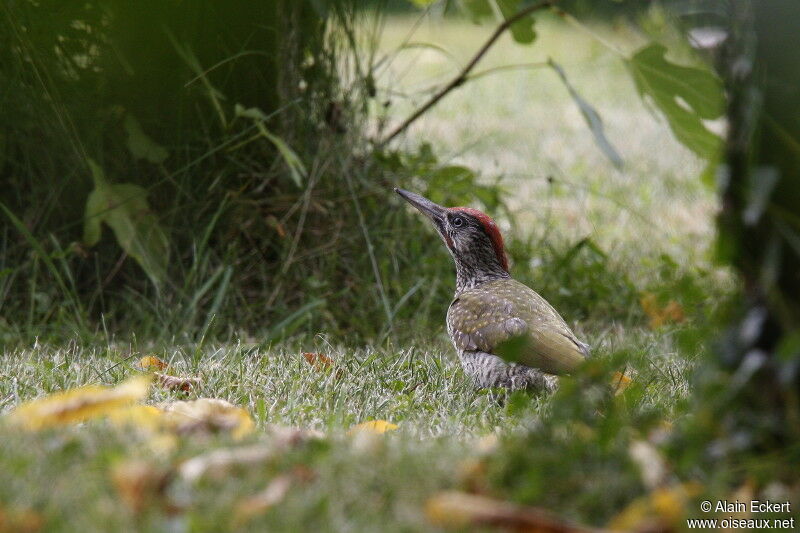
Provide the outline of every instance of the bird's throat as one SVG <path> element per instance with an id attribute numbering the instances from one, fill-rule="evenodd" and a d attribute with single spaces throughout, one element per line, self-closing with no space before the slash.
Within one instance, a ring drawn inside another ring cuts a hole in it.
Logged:
<path id="1" fill-rule="evenodd" d="M 509 273 L 500 266 L 498 262 L 485 264 L 456 260 L 456 295 L 465 290 L 480 286 L 484 283 L 500 279 L 506 279 L 510 278 Z"/>

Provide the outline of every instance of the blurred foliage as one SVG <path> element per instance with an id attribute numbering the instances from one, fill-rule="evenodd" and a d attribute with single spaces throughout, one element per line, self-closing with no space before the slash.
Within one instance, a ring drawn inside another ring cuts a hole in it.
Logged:
<path id="1" fill-rule="evenodd" d="M 497 454 L 490 463 L 490 474 L 502 495 L 517 501 L 550 509 L 558 508 L 569 518 L 584 520 L 589 516 L 593 524 L 603 525 L 628 502 L 640 495 L 645 489 L 637 466 L 627 451 L 634 440 L 645 438 L 665 414 L 643 400 L 646 394 L 646 384 L 635 383 L 616 396 L 612 387 L 614 369 L 624 370 L 625 353 L 612 358 L 591 360 L 573 380 L 563 380 L 549 407 L 548 417 L 523 434 L 509 437 L 503 444 L 503 453 Z"/>
<path id="2" fill-rule="evenodd" d="M 700 370 L 695 416 L 686 422 L 675 446 L 688 455 L 684 468 L 696 470 L 698 463 L 727 464 L 754 479 L 758 486 L 778 480 L 790 483 L 797 495 L 800 461 L 800 290 L 800 219 L 795 214 L 800 201 L 800 104 L 800 62 L 792 45 L 800 12 L 800 5 L 790 1 L 762 2 L 733 2 L 730 11 L 730 38 L 721 61 L 731 97 L 728 112 L 730 123 L 721 185 L 722 211 L 718 218 L 720 258 L 736 267 L 744 282 L 745 296 L 717 347 L 718 358 L 706 362 Z"/>
<path id="3" fill-rule="evenodd" d="M 492 463 L 496 491 L 519 502 L 571 508 L 574 516 L 589 516 L 599 526 L 646 488 L 653 499 L 665 495 L 664 487 L 694 486 L 688 501 L 676 502 L 669 522 L 657 522 L 659 529 L 685 529 L 685 518 L 698 516 L 696 497 L 709 500 L 768 499 L 792 502 L 792 511 L 800 496 L 800 393 L 800 225 L 794 213 L 800 203 L 800 90 L 800 62 L 790 43 L 795 39 L 800 6 L 793 2 L 749 2 L 745 0 L 728 3 L 725 29 L 729 35 L 718 61 L 730 97 L 727 109 L 729 125 L 720 180 L 719 259 L 734 266 L 745 283 L 742 297 L 728 303 L 714 320 L 683 326 L 679 341 L 684 345 L 710 344 L 709 354 L 699 360 L 693 378 L 694 393 L 676 410 L 680 415 L 672 426 L 669 413 L 643 404 L 640 391 L 650 385 L 634 379 L 633 387 L 614 397 L 605 384 L 611 372 L 636 355 L 622 352 L 611 354 L 606 363 L 591 361 L 574 382 L 564 383 L 554 399 L 550 416 L 523 435 L 509 439 Z M 687 305 L 700 305 L 707 296 L 700 277 L 681 277 L 667 257 L 657 269 L 674 281 L 666 293 L 656 285 L 646 301 L 655 311 L 677 293 Z M 654 447 L 650 460 L 634 469 L 633 441 L 641 438 Z M 638 499 L 617 520 L 639 514 L 646 518 L 659 518 Z M 647 486 L 647 467 L 665 474 L 656 486 Z M 640 471 L 643 484 L 638 486 L 635 472 Z"/>

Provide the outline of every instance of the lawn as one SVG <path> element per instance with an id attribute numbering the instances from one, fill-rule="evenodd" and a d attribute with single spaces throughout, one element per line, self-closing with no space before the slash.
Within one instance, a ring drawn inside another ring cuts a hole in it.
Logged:
<path id="1" fill-rule="evenodd" d="M 264 345 L 253 339 L 177 344 L 169 339 L 115 338 L 57 346 L 32 341 L 9 343 L 0 362 L 0 412 L 8 416 L 18 405 L 54 392 L 90 384 L 113 386 L 143 372 L 139 361 L 150 354 L 169 364 L 164 373 L 201 380 L 186 392 L 153 384 L 142 403 L 161 406 L 173 401 L 217 397 L 247 410 L 256 428 L 238 439 L 229 431 L 156 431 L 140 421 L 117 423 L 102 416 L 81 424 L 24 432 L 7 416 L 0 417 L 0 531 L 19 529 L 58 531 L 163 530 L 217 531 L 235 527 L 257 530 L 433 530 L 429 499 L 440 491 L 454 489 L 494 494 L 491 453 L 548 418 L 553 398 L 473 389 L 461 371 L 443 330 L 444 310 L 432 336 L 400 331 L 378 346 L 353 345 L 321 335 Z M 616 170 L 595 146 L 579 112 L 554 72 L 546 68 L 498 71 L 467 83 L 416 123 L 401 142 L 411 151 L 427 141 L 441 159 L 478 169 L 486 181 L 501 180 L 515 216 L 500 219 L 506 231 L 542 244 L 541 258 L 512 271 L 536 286 L 594 348 L 595 357 L 632 377 L 636 396 L 620 397 L 670 423 L 684 415 L 693 361 L 704 351 L 695 332 L 707 328 L 717 300 L 730 290 L 729 276 L 710 265 L 709 252 L 713 236 L 714 195 L 697 177 L 703 165 L 673 139 L 667 127 L 643 105 L 613 47 L 630 54 L 644 39 L 625 26 L 591 28 L 604 41 L 563 23 L 547 20 L 538 25 L 539 40 L 534 47 L 520 47 L 504 37 L 476 71 L 552 58 L 563 66 L 575 87 L 598 109 L 626 165 Z M 490 31 L 463 21 L 433 19 L 419 26 L 408 42 L 427 43 L 400 51 L 379 76 L 378 85 L 412 97 L 393 96 L 386 120 L 397 122 L 422 100 L 418 92 L 446 80 Z M 559 516 L 600 527 L 625 506 L 618 502 L 599 508 L 605 488 L 586 482 L 586 494 L 572 502 L 570 481 L 541 474 L 553 486 L 549 497 L 531 497 Z M 258 460 L 240 460 L 192 476 L 186 462 L 217 450 L 255 449 Z M 390 52 L 406 39 L 415 22 L 412 18 L 387 18 L 379 50 Z M 386 433 L 352 427 L 374 419 L 398 425 Z M 573 251 L 578 258 L 568 264 L 553 261 Z M 568 385 L 560 393 L 565 403 L 575 391 Z M 587 454 L 586 469 L 603 461 Z M 302 353 L 324 354 L 309 362 Z"/>

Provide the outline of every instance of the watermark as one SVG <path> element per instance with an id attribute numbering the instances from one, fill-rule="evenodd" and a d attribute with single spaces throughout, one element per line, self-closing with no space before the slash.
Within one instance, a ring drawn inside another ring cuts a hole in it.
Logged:
<path id="1" fill-rule="evenodd" d="M 690 518 L 686 520 L 688 529 L 778 529 L 795 530 L 797 525 L 795 517 L 775 517 L 761 518 L 755 515 L 764 513 L 775 514 L 789 514 L 792 510 L 792 504 L 788 501 L 755 500 L 743 501 L 716 500 L 718 501 L 703 500 L 698 507 L 704 513 L 727 514 L 727 513 L 740 515 L 715 518 Z"/>

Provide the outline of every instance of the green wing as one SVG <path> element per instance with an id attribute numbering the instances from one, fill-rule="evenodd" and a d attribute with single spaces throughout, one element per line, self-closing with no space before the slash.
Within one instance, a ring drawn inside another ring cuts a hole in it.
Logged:
<path id="1" fill-rule="evenodd" d="M 514 280 L 509 279 L 489 282 L 460 293 L 451 304 L 448 313 L 449 333 L 457 349 L 469 351 L 482 351 L 495 354 L 507 360 L 517 362 L 555 374 L 571 373 L 588 355 L 588 346 L 580 342 L 552 306 L 532 289 Z"/>

